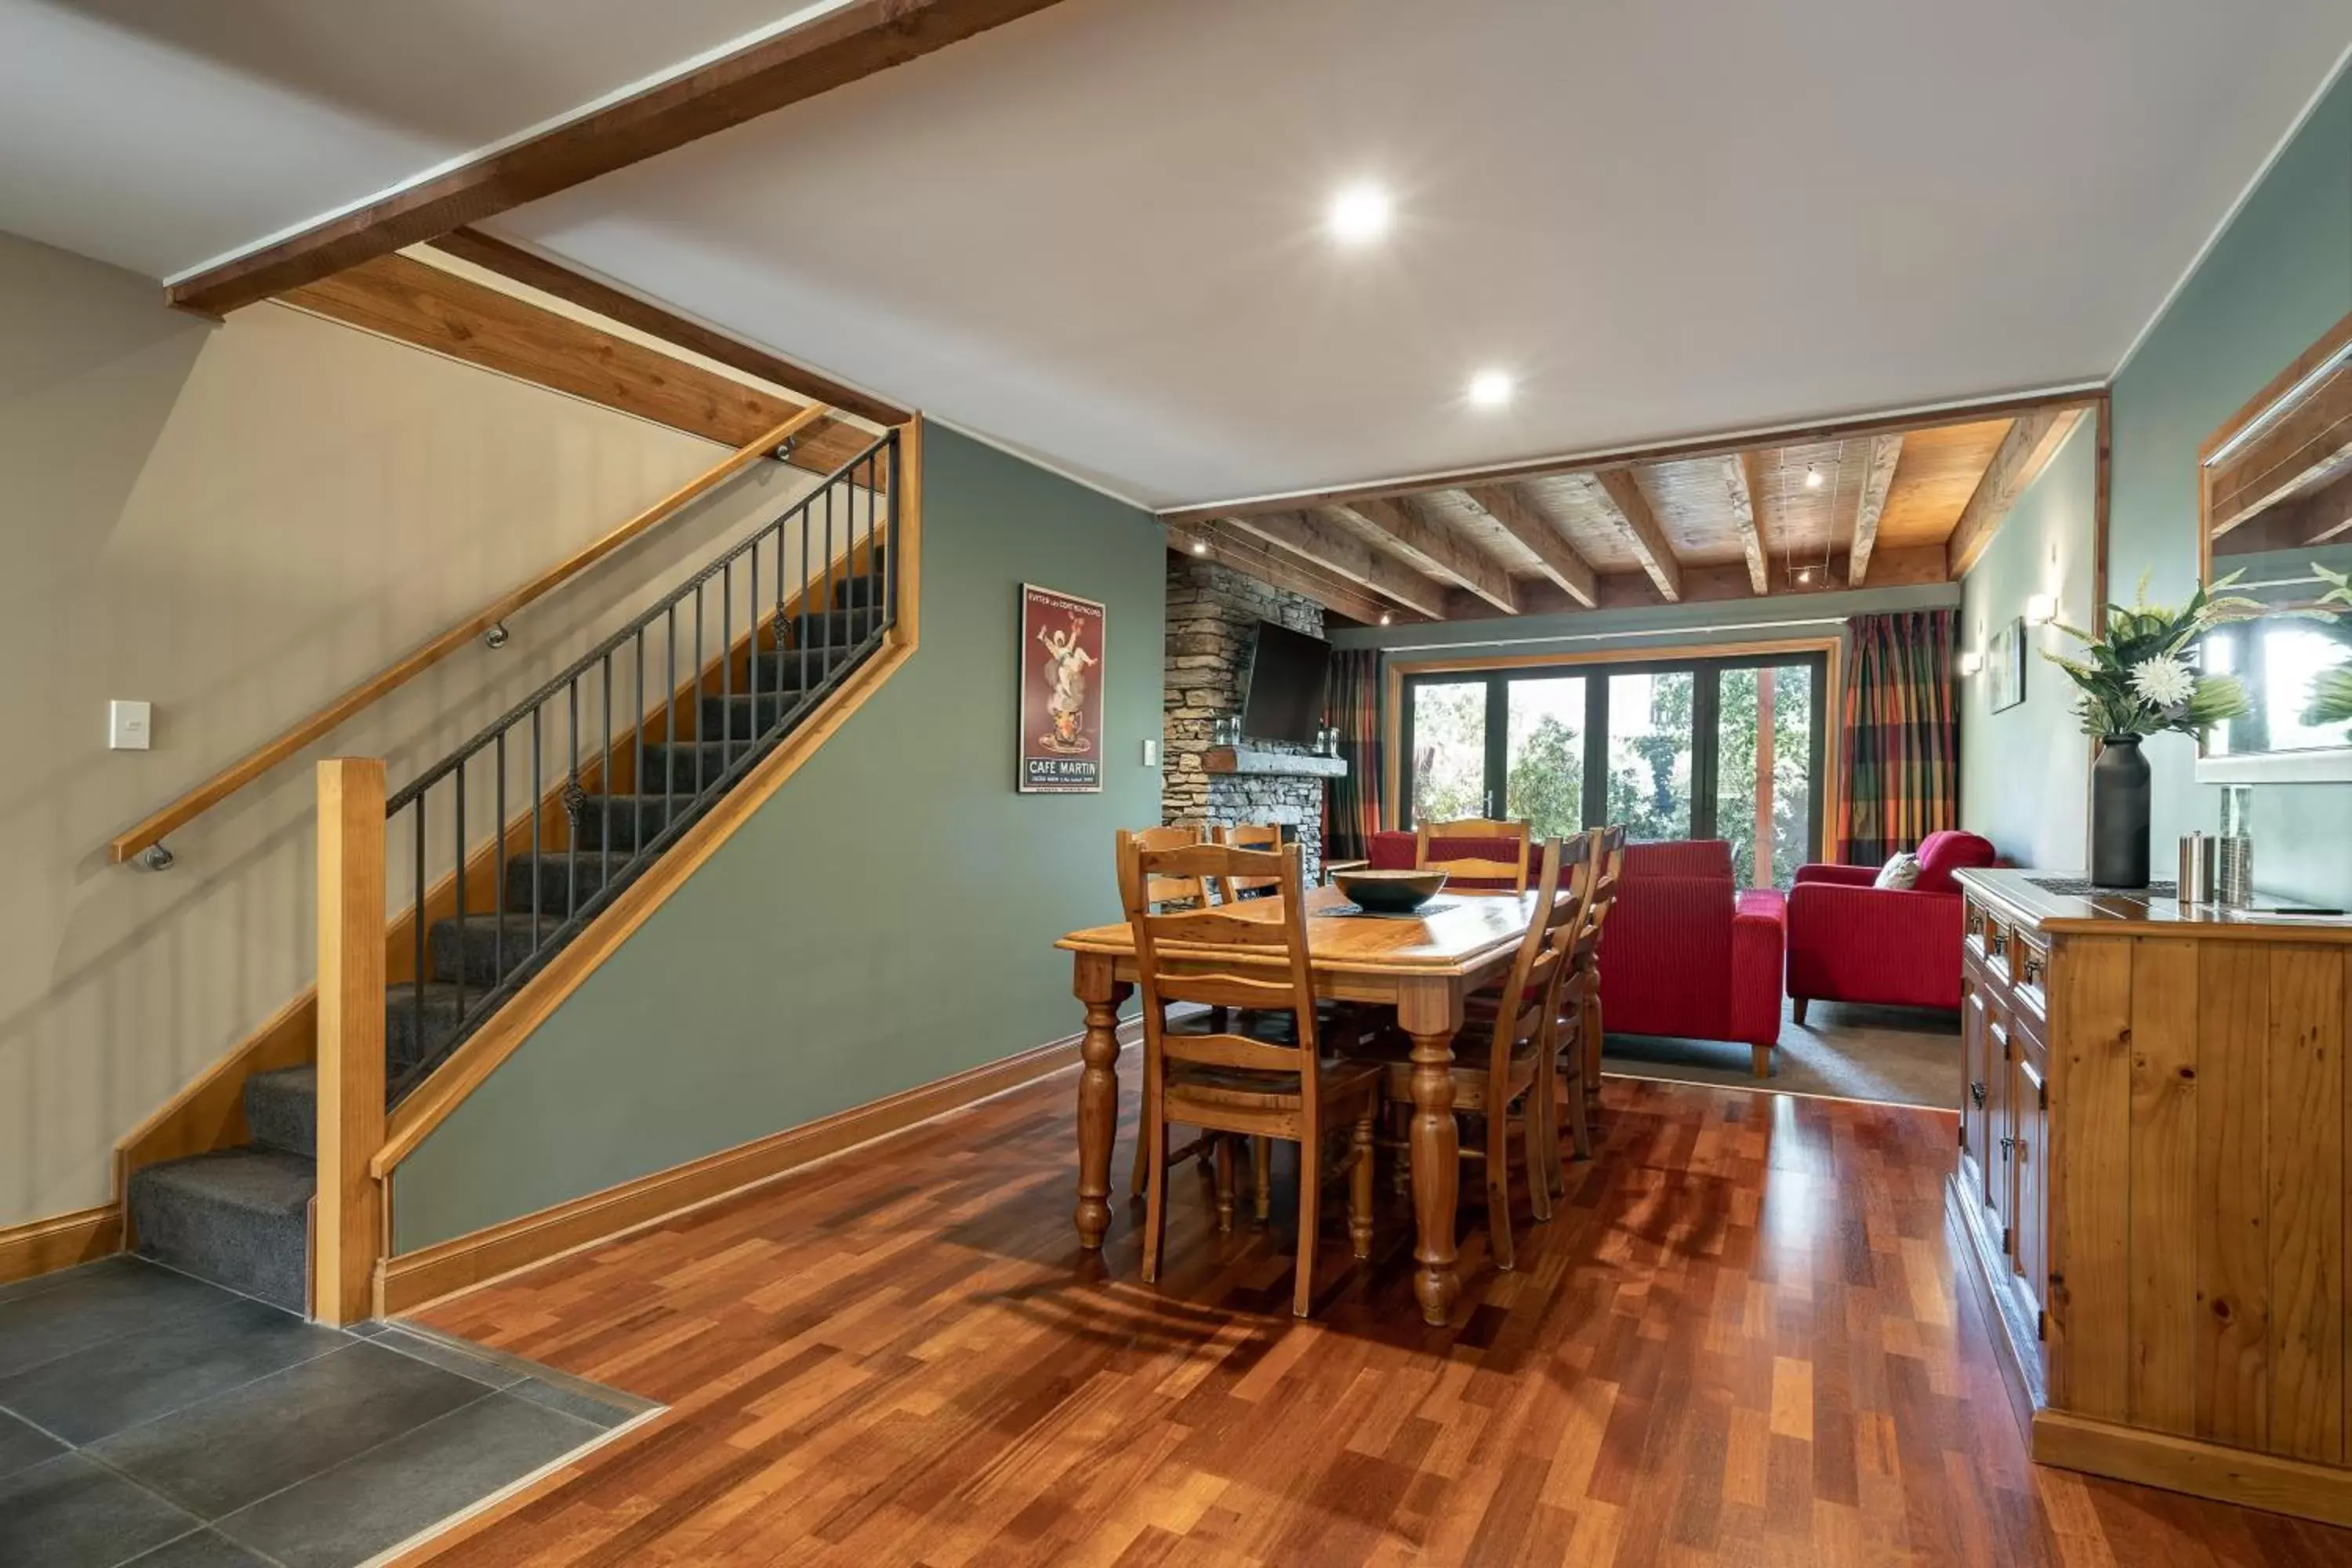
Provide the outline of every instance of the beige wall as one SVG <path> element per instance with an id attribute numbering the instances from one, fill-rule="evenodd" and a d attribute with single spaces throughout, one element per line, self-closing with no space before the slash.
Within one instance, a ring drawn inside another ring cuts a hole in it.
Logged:
<path id="1" fill-rule="evenodd" d="M 163 310 L 152 281 L 0 233 L 0 713 L 11 742 L 0 802 L 0 1226 L 107 1201 L 114 1141 L 309 983 L 312 969 L 310 759 L 289 763 L 171 840 L 179 865 L 161 875 L 104 864 L 108 837 L 320 703 L 708 467 L 720 453 L 708 443 L 271 305 L 207 326 Z M 394 786 L 460 742 L 699 563 L 809 487 L 809 476 L 765 464 L 666 531 L 515 618 L 508 649 L 462 654 L 333 736 L 315 753 L 385 754 Z M 154 750 L 110 753 L 104 721 L 110 697 L 154 703 Z"/>

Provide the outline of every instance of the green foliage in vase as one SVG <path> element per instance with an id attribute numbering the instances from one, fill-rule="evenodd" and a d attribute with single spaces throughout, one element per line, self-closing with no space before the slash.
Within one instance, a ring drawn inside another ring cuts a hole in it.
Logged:
<path id="1" fill-rule="evenodd" d="M 2313 726 L 2352 721 L 2352 668 L 2338 667 L 2323 671 L 2314 679 L 2302 722 Z M 2338 573 L 2314 562 L 2312 570 L 2332 586 L 2316 603 L 2327 614 L 2337 614 L 2336 605 L 2352 606 L 2352 574 Z"/>
<path id="2" fill-rule="evenodd" d="M 2080 658 L 2046 654 L 2080 689 L 2075 710 L 2084 733 L 2100 738 L 2136 737 L 2168 731 L 2202 735 L 2210 726 L 2248 712 L 2250 705 L 2241 684 L 2232 677 L 2200 675 L 2194 667 L 2201 637 L 2215 626 L 2261 616 L 2265 609 L 2258 601 L 2227 593 L 2238 579 L 2235 574 L 2207 587 L 2200 586 L 2186 604 L 2178 607 L 2149 604 L 2144 574 L 2132 605 L 2107 605 L 2099 635 L 2060 624 L 2059 630 L 2084 646 Z"/>

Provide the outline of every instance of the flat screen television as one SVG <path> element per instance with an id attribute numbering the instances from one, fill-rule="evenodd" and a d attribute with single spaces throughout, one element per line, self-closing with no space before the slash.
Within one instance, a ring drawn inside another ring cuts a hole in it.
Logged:
<path id="1" fill-rule="evenodd" d="M 1271 622 L 1260 621 L 1243 688 L 1241 727 L 1244 736 L 1312 744 L 1323 721 L 1330 644 Z"/>

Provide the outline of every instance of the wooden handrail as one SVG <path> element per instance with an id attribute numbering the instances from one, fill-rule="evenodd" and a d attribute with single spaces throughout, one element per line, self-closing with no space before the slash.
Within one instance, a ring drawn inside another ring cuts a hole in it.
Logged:
<path id="1" fill-rule="evenodd" d="M 160 845 L 164 837 L 540 597 L 656 527 L 802 430 L 833 413 L 827 405 L 808 405 L 571 557 L 506 595 L 341 696 L 119 836 L 108 845 L 108 860 L 118 865 Z"/>

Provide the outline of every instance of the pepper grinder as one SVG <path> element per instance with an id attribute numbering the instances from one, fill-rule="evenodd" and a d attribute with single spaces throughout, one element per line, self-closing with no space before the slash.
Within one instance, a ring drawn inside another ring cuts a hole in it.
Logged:
<path id="1" fill-rule="evenodd" d="M 2221 796 L 2221 834 L 2213 842 L 2212 854 L 2214 861 L 2214 900 L 2224 906 L 2242 908 L 2252 904 L 2254 893 L 2252 847 L 2252 785 L 2224 785 Z"/>

